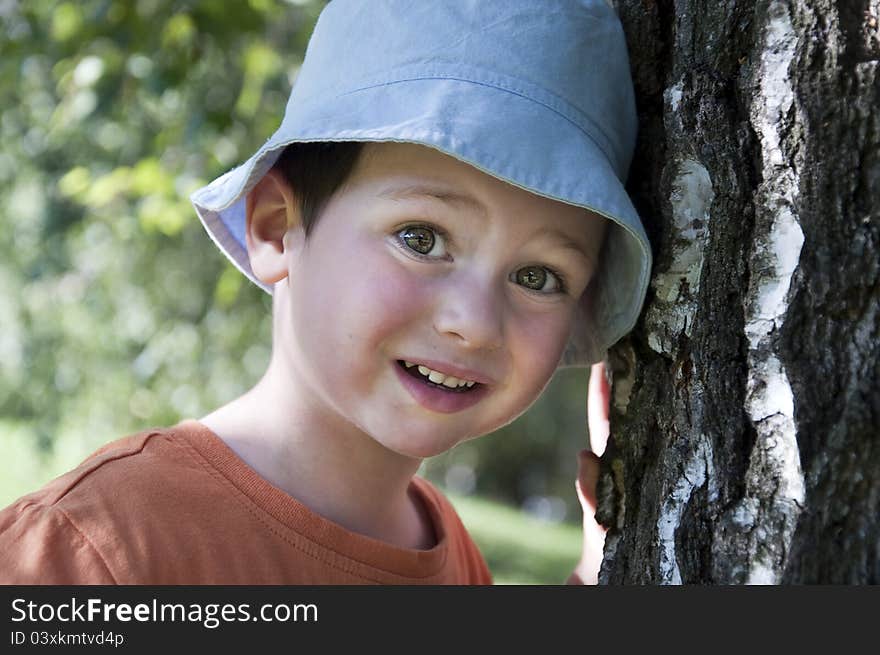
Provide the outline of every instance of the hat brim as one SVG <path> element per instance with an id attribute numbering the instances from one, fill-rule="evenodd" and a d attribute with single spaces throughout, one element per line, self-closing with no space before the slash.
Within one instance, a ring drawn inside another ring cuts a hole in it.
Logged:
<path id="1" fill-rule="evenodd" d="M 212 239 L 243 274 L 270 294 L 272 289 L 258 280 L 251 271 L 245 241 L 245 196 L 276 161 L 284 147 L 298 141 L 398 141 L 425 145 L 439 150 L 500 179 L 538 195 L 588 209 L 612 221 L 602 255 L 599 272 L 575 318 L 568 344 L 558 367 L 587 366 L 604 358 L 606 349 L 633 328 L 640 312 L 650 278 L 651 250 L 640 219 L 607 155 L 581 127 L 553 107 L 505 88 L 458 79 L 407 79 L 364 88 L 327 99 L 299 102 L 293 93 L 282 126 L 249 160 L 193 194 L 191 198 L 199 216 Z"/>

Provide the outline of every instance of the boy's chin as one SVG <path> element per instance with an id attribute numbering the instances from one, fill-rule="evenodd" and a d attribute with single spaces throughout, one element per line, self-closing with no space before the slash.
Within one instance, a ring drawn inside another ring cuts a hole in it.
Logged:
<path id="1" fill-rule="evenodd" d="M 481 435 L 462 435 L 458 438 L 450 439 L 449 433 L 435 432 L 433 435 L 429 434 L 419 435 L 411 431 L 403 436 L 403 442 L 394 438 L 383 438 L 374 436 L 374 439 L 387 449 L 401 456 L 417 460 L 421 460 L 443 454 L 463 442 Z"/>

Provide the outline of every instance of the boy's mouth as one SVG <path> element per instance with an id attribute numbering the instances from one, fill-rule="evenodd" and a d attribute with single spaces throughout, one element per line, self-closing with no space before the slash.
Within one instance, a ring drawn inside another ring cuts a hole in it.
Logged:
<path id="1" fill-rule="evenodd" d="M 423 383 L 427 386 L 439 389 L 449 393 L 458 394 L 468 393 L 484 386 L 480 383 L 476 382 L 468 383 L 471 385 L 463 384 L 455 384 L 455 386 L 450 386 L 441 382 L 436 382 L 429 380 L 428 375 L 419 369 L 430 370 L 416 364 L 409 366 L 402 360 L 397 360 L 397 365 L 404 370 L 407 374 Z M 447 376 L 447 382 L 451 376 Z"/>

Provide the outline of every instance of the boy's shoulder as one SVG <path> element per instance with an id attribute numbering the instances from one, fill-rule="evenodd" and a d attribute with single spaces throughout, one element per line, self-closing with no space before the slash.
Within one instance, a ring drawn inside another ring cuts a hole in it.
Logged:
<path id="1" fill-rule="evenodd" d="M 253 532 L 265 516 L 242 492 L 241 485 L 224 469 L 216 452 L 222 448 L 210 431 L 198 421 L 187 420 L 170 427 L 146 430 L 109 442 L 87 457 L 80 465 L 0 511 L 0 583 L 47 584 L 142 584 L 147 582 L 177 584 L 210 580 L 219 576 L 224 563 L 236 554 L 209 544 L 234 544 Z"/>
<path id="2" fill-rule="evenodd" d="M 0 569 L 7 572 L 0 576 L 7 582 L 25 581 L 29 583 L 119 583 L 106 553 L 129 553 L 132 544 L 146 543 L 146 533 L 178 511 L 183 500 L 177 482 L 189 478 L 199 467 L 197 459 L 187 446 L 185 425 L 171 428 L 142 431 L 108 443 L 87 457 L 80 465 L 49 482 L 41 488 L 20 498 L 0 511 Z"/>
<path id="3" fill-rule="evenodd" d="M 156 501 L 156 491 L 173 487 L 200 468 L 196 452 L 189 443 L 190 421 L 172 427 L 144 430 L 106 443 L 84 459 L 78 466 L 47 483 L 41 488 L 18 499 L 12 507 L 39 507 L 49 511 L 59 511 L 69 516 L 80 515 L 98 516 L 105 510 L 125 504 L 130 509 L 139 501 Z M 0 520 L 0 531 L 4 526 Z"/>
<path id="4" fill-rule="evenodd" d="M 178 426 L 146 430 L 123 437 L 107 443 L 88 456 L 75 468 L 52 480 L 40 489 L 19 499 L 16 504 L 26 503 L 68 510 L 97 492 L 110 493 L 117 499 L 120 493 L 129 492 L 144 484 L 154 486 L 163 478 L 162 472 L 195 466 L 195 461 L 185 438 L 185 431 Z"/>

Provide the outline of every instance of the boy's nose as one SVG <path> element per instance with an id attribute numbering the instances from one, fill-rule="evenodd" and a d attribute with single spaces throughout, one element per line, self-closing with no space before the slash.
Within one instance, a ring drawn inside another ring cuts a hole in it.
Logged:
<path id="1" fill-rule="evenodd" d="M 476 282 L 472 279 L 464 284 L 461 280 L 447 285 L 441 292 L 434 321 L 435 330 L 442 335 L 451 335 L 461 342 L 456 345 L 476 350 L 494 350 L 502 345 L 504 336 L 503 301 L 502 291 L 490 281 Z"/>

